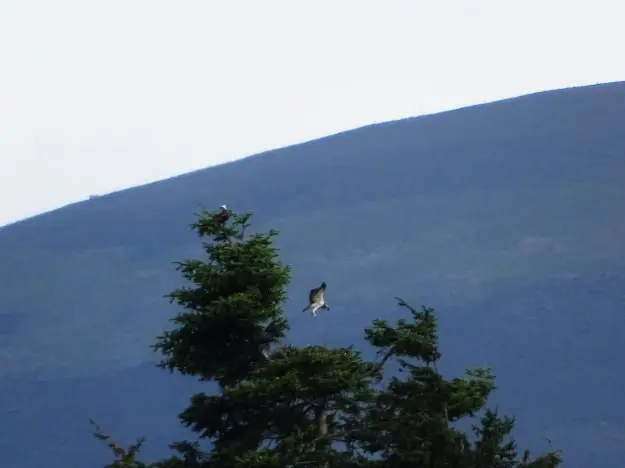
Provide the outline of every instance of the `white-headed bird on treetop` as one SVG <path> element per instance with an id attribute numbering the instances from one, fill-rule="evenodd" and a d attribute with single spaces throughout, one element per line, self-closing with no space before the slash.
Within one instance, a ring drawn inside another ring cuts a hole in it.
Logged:
<path id="1" fill-rule="evenodd" d="M 304 312 L 310 309 L 313 317 L 316 317 L 316 311 L 321 308 L 322 309 L 330 310 L 324 299 L 324 293 L 327 286 L 325 282 L 322 282 L 321 286 L 317 288 L 312 289 L 309 294 L 309 305 L 301 311 Z"/>
<path id="2" fill-rule="evenodd" d="M 230 214 L 225 204 L 220 207 L 220 212 L 213 216 L 214 221 L 222 225 L 226 223 L 230 217 Z"/>

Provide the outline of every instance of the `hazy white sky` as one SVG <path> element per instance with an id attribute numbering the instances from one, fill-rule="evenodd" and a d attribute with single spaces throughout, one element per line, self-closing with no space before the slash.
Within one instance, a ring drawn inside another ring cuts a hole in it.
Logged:
<path id="1" fill-rule="evenodd" d="M 541 90 L 625 79 L 623 7 L 619 1 L 539 0 L 440 1 L 402 0 L 239 0 L 0 0 L 0 225 L 97 194 L 106 193 L 367 124 L 455 108 Z"/>

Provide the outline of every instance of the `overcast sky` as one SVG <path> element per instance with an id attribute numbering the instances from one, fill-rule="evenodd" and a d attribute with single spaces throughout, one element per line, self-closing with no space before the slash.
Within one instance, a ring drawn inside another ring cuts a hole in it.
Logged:
<path id="1" fill-rule="evenodd" d="M 0 0 L 0 225 L 97 194 L 102 194 L 367 124 L 440 111 L 548 89 L 625 80 L 625 60 L 623 56 L 625 7 L 619 1 L 533 0 L 452 1 L 388 0 L 238 0 Z"/>

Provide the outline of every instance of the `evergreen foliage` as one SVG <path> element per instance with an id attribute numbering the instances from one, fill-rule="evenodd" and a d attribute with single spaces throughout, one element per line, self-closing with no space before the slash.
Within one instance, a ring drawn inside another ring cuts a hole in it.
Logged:
<path id="1" fill-rule="evenodd" d="M 107 445 L 113 454 L 114 458 L 113 462 L 105 466 L 105 468 L 148 468 L 149 465 L 139 461 L 136 459 L 145 440 L 144 438 L 140 438 L 126 449 L 124 448 L 113 440 L 110 435 L 105 434 L 102 428 L 90 419 L 90 423 L 95 427 L 93 434 L 96 439 L 106 442 Z"/>
<path id="2" fill-rule="evenodd" d="M 461 378 L 445 379 L 436 367 L 441 357 L 438 345 L 436 312 L 431 308 L 414 309 L 399 298 L 398 302 L 410 315 L 394 324 L 378 319 L 365 332 L 365 340 L 377 350 L 377 360 L 369 361 L 355 348 L 297 347 L 285 343 L 289 326 L 281 308 L 290 279 L 290 268 L 280 262 L 273 240 L 277 232 L 246 234 L 252 214 L 232 214 L 224 225 L 212 213 L 204 211 L 193 227 L 205 241 L 206 259 L 182 261 L 176 266 L 190 285 L 176 289 L 169 297 L 183 308 L 173 321 L 176 326 L 159 337 L 154 348 L 163 354 L 162 367 L 219 384 L 217 395 L 196 394 L 179 418 L 198 435 L 198 441 L 172 444 L 177 454 L 170 459 L 149 465 L 131 464 L 110 467 L 195 468 L 280 468 L 291 467 L 392 468 L 412 467 L 505 468 L 520 467 L 551 468 L 561 465 L 560 453 L 552 451 L 531 461 L 529 452 L 519 455 L 511 434 L 515 421 L 485 407 L 490 393 L 496 388 L 490 369 L 471 369 Z M 457 429 L 456 422 L 482 413 L 471 435 Z"/>

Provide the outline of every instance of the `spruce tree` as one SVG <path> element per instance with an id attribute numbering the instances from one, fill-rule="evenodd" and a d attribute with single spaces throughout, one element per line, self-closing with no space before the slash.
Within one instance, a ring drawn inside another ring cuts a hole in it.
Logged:
<path id="1" fill-rule="evenodd" d="M 190 444 L 177 445 L 187 459 L 205 459 L 208 466 L 252 466 L 281 467 L 341 460 L 347 456 L 332 446 L 332 434 L 346 424 L 349 416 L 360 411 L 359 402 L 365 400 L 370 390 L 369 364 L 353 349 L 330 349 L 320 346 L 300 348 L 281 344 L 289 327 L 281 309 L 290 277 L 290 269 L 280 262 L 273 241 L 276 231 L 245 236 L 252 213 L 241 215 L 233 213 L 226 225 L 216 221 L 214 213 L 205 213 L 193 227 L 201 237 L 212 237 L 212 242 L 203 243 L 208 258 L 203 261 L 192 260 L 181 262 L 177 267 L 192 285 L 175 290 L 170 297 L 185 309 L 173 320 L 178 327 L 160 337 L 155 347 L 166 356 L 161 366 L 218 383 L 219 395 L 198 394 L 193 397 L 190 405 L 180 416 L 183 423 L 213 443 L 209 455 L 201 454 Z M 328 418 L 332 414 L 345 415 L 345 420 Z"/>
<path id="2" fill-rule="evenodd" d="M 496 388 L 491 369 L 485 368 L 468 369 L 464 377 L 446 380 L 438 370 L 437 365 L 441 357 L 438 345 L 436 316 L 434 309 L 424 307 L 418 312 L 399 298 L 398 304 L 410 312 L 411 320 L 399 320 L 394 327 L 383 320 L 376 320 L 373 327 L 365 330 L 367 341 L 379 350 L 385 364 L 395 361 L 398 365 L 398 375 L 390 377 L 376 392 L 374 404 L 368 406 L 360 426 L 372 429 L 360 439 L 366 452 L 379 459 L 371 465 L 381 468 L 426 467 L 430 468 L 447 467 L 469 468 L 556 467 L 562 462 L 559 454 L 553 451 L 531 461 L 527 450 L 520 459 L 517 453 L 515 440 L 510 437 L 515 419 L 506 417 L 500 418 L 495 410 L 485 409 L 489 395 Z M 461 420 L 475 417 L 479 412 L 483 413 L 479 425 L 473 425 L 473 434 L 469 435 L 458 429 L 456 423 Z"/>
<path id="3" fill-rule="evenodd" d="M 197 393 L 179 418 L 198 435 L 198 441 L 172 444 L 178 455 L 150 466 L 154 468 L 258 468 L 315 467 L 331 468 L 452 467 L 462 468 L 557 467 L 561 460 L 555 451 L 531 461 L 528 452 L 519 457 L 511 433 L 514 421 L 484 407 L 496 383 L 489 369 L 469 369 L 464 377 L 446 380 L 436 368 L 441 356 L 438 345 L 436 314 L 432 308 L 413 309 L 399 298 L 399 303 L 409 315 L 393 325 L 378 319 L 364 332 L 366 342 L 377 351 L 377 359 L 367 360 L 355 347 L 331 348 L 324 346 L 296 347 L 287 343 L 288 323 L 281 309 L 290 279 L 290 268 L 281 263 L 273 241 L 277 231 L 246 235 L 252 214 L 231 214 L 225 225 L 212 213 L 204 211 L 193 227 L 203 239 L 206 259 L 181 261 L 176 267 L 190 284 L 175 290 L 169 297 L 183 308 L 173 320 L 175 327 L 158 338 L 155 348 L 163 354 L 162 367 L 217 384 L 216 394 Z M 471 435 L 457 429 L 457 421 L 483 414 Z"/>

